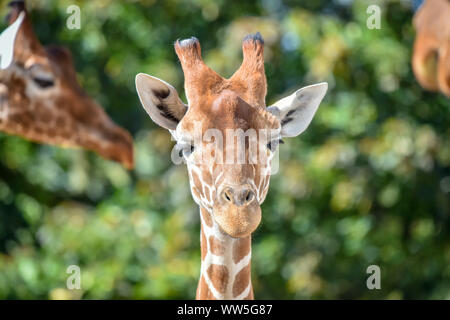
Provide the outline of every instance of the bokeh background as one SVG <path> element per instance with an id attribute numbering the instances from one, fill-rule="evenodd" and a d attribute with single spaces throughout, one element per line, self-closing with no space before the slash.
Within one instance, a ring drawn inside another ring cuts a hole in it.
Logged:
<path id="1" fill-rule="evenodd" d="M 171 82 L 184 98 L 182 72 L 173 49 L 174 40 L 194 35 L 200 39 L 205 61 L 224 76 L 230 76 L 241 63 L 241 39 L 248 33 L 260 31 L 266 41 L 265 56 L 268 85 L 268 104 L 300 87 L 320 81 L 329 82 L 329 90 L 310 128 L 300 137 L 287 139 L 280 152 L 281 171 L 272 178 L 269 194 L 263 206 L 263 219 L 253 238 L 253 282 L 256 299 L 450 299 L 450 100 L 441 94 L 424 91 L 413 77 L 410 60 L 414 34 L 412 1 L 350 0 L 283 1 L 277 0 L 243 1 L 208 0 L 76 1 L 28 0 L 36 33 L 43 44 L 59 43 L 68 46 L 74 55 L 80 82 L 116 122 L 128 129 L 134 135 L 136 168 L 130 172 L 89 152 L 34 144 L 17 137 L 0 134 L 0 299 L 167 299 L 194 298 L 200 269 L 199 212 L 190 195 L 186 169 L 170 162 L 170 151 L 173 145 L 169 133 L 153 124 L 140 105 L 134 86 L 134 76 L 141 71 Z M 74 264 L 80 266 L 82 274 L 81 290 L 66 290 L 66 267 Z M 81 7 L 81 30 L 66 29 L 67 7 L 73 3 Z M 368 30 L 366 8 L 371 4 L 378 4 L 382 11 L 381 29 Z M 381 290 L 368 290 L 366 269 L 371 263 L 381 267 Z M 7 0 L 1 2 L 0 15 L 5 17 Z"/>

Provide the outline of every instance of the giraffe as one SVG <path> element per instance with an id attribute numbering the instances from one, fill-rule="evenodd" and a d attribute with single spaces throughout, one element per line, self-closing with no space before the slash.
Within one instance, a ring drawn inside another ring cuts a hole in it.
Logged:
<path id="1" fill-rule="evenodd" d="M 58 46 L 51 46 L 43 47 L 35 35 L 23 1 L 13 1 L 9 3 L 11 10 L 7 18 L 9 26 L 0 37 L 1 46 L 0 53 L 0 131 L 22 137 L 37 142 L 69 147 L 81 147 L 95 152 L 108 159 L 119 162 L 125 167 L 129 169 L 133 168 L 133 143 L 131 135 L 125 130 L 116 125 L 99 105 L 85 93 L 77 81 L 71 53 L 68 49 Z"/>
<path id="2" fill-rule="evenodd" d="M 450 1 L 446 0 L 426 0 L 418 10 L 414 16 L 413 23 L 417 33 L 414 43 L 412 62 L 413 71 L 420 85 L 426 89 L 433 91 L 440 91 L 450 98 Z"/>
<path id="3" fill-rule="evenodd" d="M 176 141 L 173 154 L 178 156 L 187 164 L 191 193 L 200 208 L 201 271 L 196 294 L 196 299 L 253 299 L 254 295 L 251 280 L 251 236 L 261 221 L 261 206 L 268 191 L 273 157 L 282 138 L 297 136 L 307 128 L 327 90 L 327 83 L 320 83 L 300 89 L 266 108 L 265 98 L 267 89 L 263 55 L 264 43 L 262 36 L 257 33 L 245 37 L 242 44 L 243 62 L 237 71 L 228 79 L 222 78 L 202 61 L 200 43 L 195 37 L 175 42 L 175 51 L 181 63 L 185 79 L 185 89 L 188 105 L 181 101 L 175 88 L 163 80 L 141 73 L 136 76 L 136 89 L 142 105 L 152 120 L 161 127 L 168 129 Z"/>

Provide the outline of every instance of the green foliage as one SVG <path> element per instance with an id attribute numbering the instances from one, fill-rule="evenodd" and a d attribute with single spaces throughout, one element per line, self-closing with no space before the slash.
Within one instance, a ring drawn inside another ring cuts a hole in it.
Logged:
<path id="1" fill-rule="evenodd" d="M 76 1 L 81 9 L 81 30 L 69 30 L 65 27 L 66 9 L 73 1 L 35 1 L 31 2 L 34 27 L 43 44 L 62 43 L 72 49 L 81 84 L 118 123 L 131 131 L 135 140 L 136 169 L 130 172 L 89 152 L 39 145 L 11 136 L 0 134 L 0 298 L 102 299 L 109 298 L 143 299 L 194 298 L 200 269 L 199 226 L 198 209 L 191 198 L 185 167 L 171 164 L 170 151 L 173 144 L 168 132 L 155 126 L 141 108 L 134 87 L 134 76 L 142 71 L 169 81 L 182 93 L 183 76 L 172 46 L 174 40 L 194 35 L 201 40 L 204 58 L 210 66 L 227 77 L 240 65 L 242 39 L 247 33 L 261 31 L 266 41 L 266 70 L 268 81 L 268 103 L 302 86 L 319 81 L 328 81 L 331 87 L 310 128 L 301 137 L 287 140 L 281 148 L 280 172 L 273 177 L 268 197 L 263 206 L 263 221 L 253 237 L 253 281 L 256 298 L 274 299 L 285 298 L 417 299 L 450 298 L 450 101 L 440 94 L 425 92 L 413 77 L 410 61 L 414 33 L 410 3 L 402 1 L 379 1 L 383 13 L 380 30 L 366 29 L 367 1 L 256 1 L 165 0 L 119 1 Z M 82 290 L 66 290 L 66 267 L 79 264 L 82 272 Z M 381 290 L 368 290 L 366 268 L 373 263 L 381 267 Z"/>

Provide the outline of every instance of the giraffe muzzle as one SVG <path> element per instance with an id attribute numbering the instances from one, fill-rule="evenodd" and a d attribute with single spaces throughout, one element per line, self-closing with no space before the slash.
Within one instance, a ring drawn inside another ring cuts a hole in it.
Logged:
<path id="1" fill-rule="evenodd" d="M 218 194 L 218 198 L 213 207 L 213 215 L 216 222 L 222 230 L 231 237 L 240 238 L 250 235 L 258 226 L 261 220 L 261 209 L 256 197 L 255 193 L 251 187 L 247 185 L 240 186 L 223 186 Z"/>

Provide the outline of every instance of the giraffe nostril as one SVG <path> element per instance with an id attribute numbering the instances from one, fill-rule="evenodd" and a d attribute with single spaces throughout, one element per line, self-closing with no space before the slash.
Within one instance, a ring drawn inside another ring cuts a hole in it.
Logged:
<path id="1" fill-rule="evenodd" d="M 249 190 L 248 192 L 247 190 L 247 194 L 245 198 L 246 202 L 247 202 L 251 201 L 253 197 L 253 193 Z"/>
<path id="2" fill-rule="evenodd" d="M 227 193 L 230 191 L 225 191 L 224 193 L 224 197 L 228 202 L 232 202 L 232 196 L 231 196 Z"/>
<path id="3" fill-rule="evenodd" d="M 245 191 L 244 195 L 245 195 L 243 203 L 243 205 L 246 205 L 252 202 L 254 198 L 254 192 L 251 190 L 249 189 Z"/>
<path id="4" fill-rule="evenodd" d="M 250 204 L 254 199 L 255 195 L 253 191 L 249 187 L 243 186 L 240 186 L 236 187 L 228 187 L 223 190 L 221 194 L 223 200 L 230 204 L 237 206 L 244 206 Z"/>

